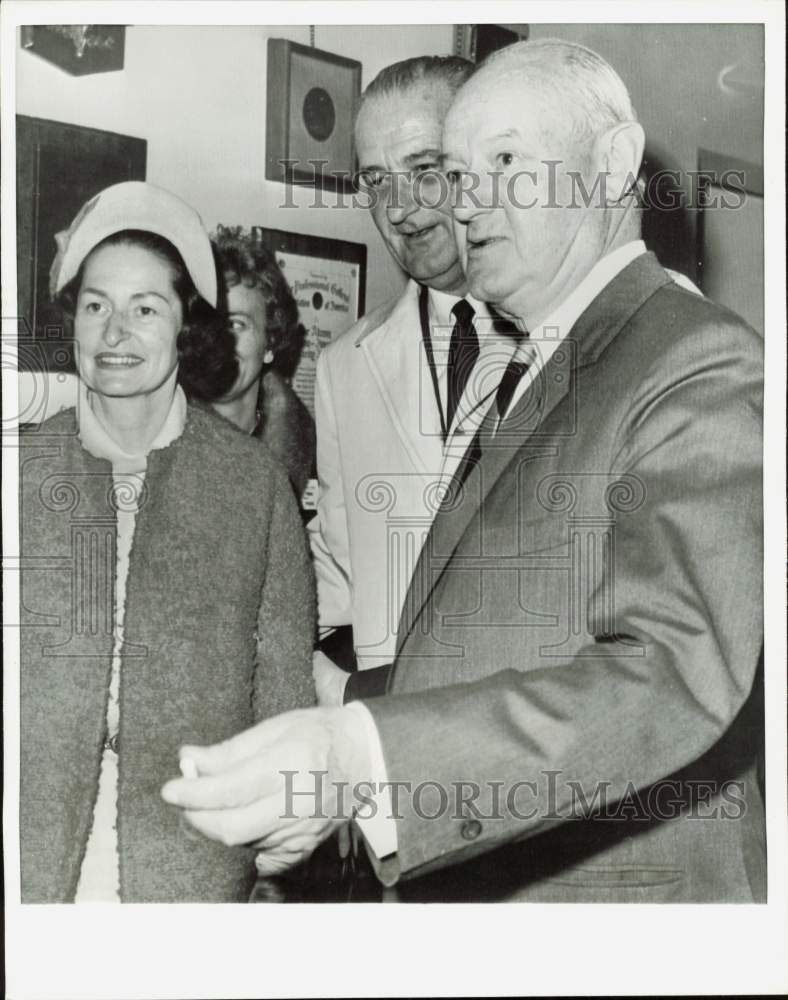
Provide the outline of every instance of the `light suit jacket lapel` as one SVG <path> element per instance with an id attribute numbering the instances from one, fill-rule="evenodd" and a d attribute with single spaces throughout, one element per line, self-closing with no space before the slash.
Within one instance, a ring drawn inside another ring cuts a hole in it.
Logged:
<path id="1" fill-rule="evenodd" d="M 408 289 L 384 324 L 363 338 L 359 344 L 386 407 L 392 424 L 416 471 L 436 478 L 442 465 L 442 446 L 439 415 L 436 408 L 430 376 L 422 343 L 418 307 L 418 286 L 411 280 Z"/>
<path id="2" fill-rule="evenodd" d="M 545 419 L 566 396 L 574 384 L 578 370 L 596 361 L 638 308 L 660 287 L 671 280 L 650 252 L 639 257 L 618 274 L 591 304 L 577 321 L 564 342 L 533 381 L 496 432 L 497 414 L 493 408 L 488 409 L 480 428 L 481 458 L 471 470 L 461 488 L 457 489 L 457 477 L 434 521 L 413 575 L 409 592 L 404 602 L 398 630 L 397 648 L 399 652 L 464 533 L 506 467 L 526 445 L 540 449 L 539 430 Z M 545 442 L 540 447 L 554 449 L 555 445 Z"/>

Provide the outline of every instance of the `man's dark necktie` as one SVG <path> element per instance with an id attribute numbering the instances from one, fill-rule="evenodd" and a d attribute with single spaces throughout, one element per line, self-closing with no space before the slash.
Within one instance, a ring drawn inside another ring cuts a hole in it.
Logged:
<path id="1" fill-rule="evenodd" d="M 446 429 L 450 430 L 458 406 L 469 377 L 479 356 L 479 345 L 478 338 L 473 322 L 474 308 L 463 298 L 451 309 L 456 321 L 451 335 L 447 369 L 448 379 L 446 417 Z"/>
<path id="2" fill-rule="evenodd" d="M 499 385 L 496 395 L 495 403 L 499 419 L 503 420 L 506 416 L 515 392 L 519 384 L 529 367 L 529 363 L 512 359 L 509 362 Z"/>
<path id="3" fill-rule="evenodd" d="M 530 366 L 528 362 L 514 360 L 510 360 L 504 372 L 495 397 L 495 406 L 499 420 L 504 419 L 510 406 L 517 387 Z M 453 485 L 450 489 L 450 498 L 456 489 L 462 486 L 475 465 L 481 460 L 482 453 L 481 446 L 481 429 L 479 429 L 472 440 L 455 473 Z"/>

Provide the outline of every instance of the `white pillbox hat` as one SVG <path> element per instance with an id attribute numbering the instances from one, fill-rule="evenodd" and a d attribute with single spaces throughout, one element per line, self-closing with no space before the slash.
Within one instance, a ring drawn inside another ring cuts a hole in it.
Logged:
<path id="1" fill-rule="evenodd" d="M 50 291 L 53 297 L 77 274 L 82 263 L 92 249 L 109 236 L 126 229 L 145 230 L 165 238 L 177 249 L 199 294 L 215 308 L 217 301 L 217 275 L 209 237 L 197 212 L 181 199 L 168 191 L 146 182 L 132 181 L 110 186 L 88 201 L 80 210 L 68 229 L 56 235 L 58 251 L 50 271 Z"/>

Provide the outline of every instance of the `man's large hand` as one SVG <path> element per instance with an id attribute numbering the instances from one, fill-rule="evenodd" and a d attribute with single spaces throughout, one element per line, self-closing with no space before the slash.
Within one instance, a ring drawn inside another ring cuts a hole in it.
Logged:
<path id="1" fill-rule="evenodd" d="M 228 845 L 252 844 L 260 849 L 256 866 L 262 875 L 276 874 L 306 859 L 324 838 L 350 819 L 353 802 L 348 790 L 344 795 L 342 789 L 368 777 L 369 763 L 363 726 L 352 713 L 337 707 L 296 710 L 265 721 L 220 744 L 206 748 L 183 746 L 180 756 L 184 773 L 197 775 L 170 780 L 161 790 L 164 800 L 183 809 L 188 822 L 205 835 Z"/>

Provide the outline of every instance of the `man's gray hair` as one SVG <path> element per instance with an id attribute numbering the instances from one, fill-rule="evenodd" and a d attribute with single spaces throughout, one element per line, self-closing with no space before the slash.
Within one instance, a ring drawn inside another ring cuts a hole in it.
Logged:
<path id="1" fill-rule="evenodd" d="M 380 71 L 374 79 L 368 84 L 357 105 L 355 112 L 356 120 L 364 105 L 372 98 L 402 93 L 421 86 L 446 88 L 447 95 L 452 98 L 473 71 L 474 67 L 470 61 L 458 56 L 419 56 L 394 63 Z"/>
<path id="2" fill-rule="evenodd" d="M 476 69 L 479 75 L 513 76 L 533 86 L 558 107 L 567 110 L 575 125 L 574 131 L 579 139 L 599 135 L 618 123 L 638 120 L 626 87 L 612 67 L 597 53 L 581 45 L 555 38 L 518 42 L 492 54 Z"/>

